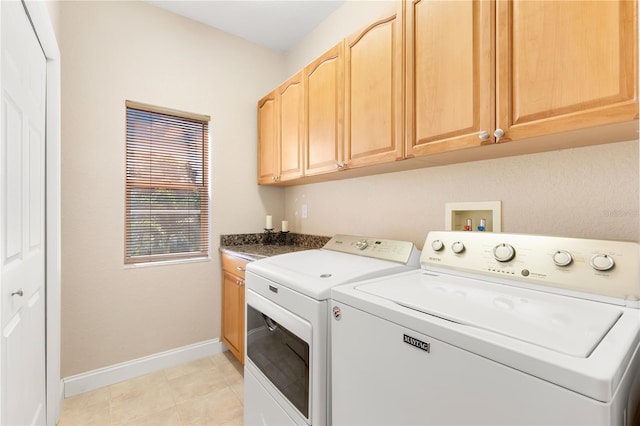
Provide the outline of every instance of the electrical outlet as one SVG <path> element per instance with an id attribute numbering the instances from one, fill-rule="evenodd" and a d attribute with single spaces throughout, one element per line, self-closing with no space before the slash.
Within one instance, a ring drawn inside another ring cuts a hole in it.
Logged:
<path id="1" fill-rule="evenodd" d="M 307 204 L 302 204 L 301 209 L 301 215 L 302 219 L 306 219 L 308 216 L 308 211 Z"/>

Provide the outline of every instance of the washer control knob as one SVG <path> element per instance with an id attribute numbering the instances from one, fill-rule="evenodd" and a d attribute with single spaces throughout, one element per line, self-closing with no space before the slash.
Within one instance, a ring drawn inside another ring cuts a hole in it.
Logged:
<path id="1" fill-rule="evenodd" d="M 507 243 L 503 243 L 494 247 L 493 250 L 494 257 L 497 261 L 502 262 L 507 262 L 511 260 L 515 257 L 515 251 L 514 247 Z"/>
<path id="2" fill-rule="evenodd" d="M 365 239 L 360 239 L 362 240 L 358 240 L 355 245 L 358 250 L 363 250 L 367 248 L 368 246 L 369 245 L 367 240 Z"/>
<path id="3" fill-rule="evenodd" d="M 571 254 L 568 252 L 564 250 L 558 250 L 553 254 L 552 258 L 555 265 L 558 266 L 562 267 L 567 266 L 572 263 L 573 259 Z"/>
<path id="4" fill-rule="evenodd" d="M 444 247 L 444 243 L 440 240 L 434 240 L 431 245 L 433 250 L 437 252 L 437 251 L 441 251 Z"/>
<path id="5" fill-rule="evenodd" d="M 607 271 L 612 269 L 615 265 L 614 259 L 606 254 L 596 254 L 591 257 L 590 262 L 590 266 L 594 269 L 598 271 Z"/>
<path id="6" fill-rule="evenodd" d="M 465 249 L 465 248 L 464 244 L 460 241 L 457 241 L 453 243 L 451 248 L 454 253 L 458 254 L 462 253 Z"/>

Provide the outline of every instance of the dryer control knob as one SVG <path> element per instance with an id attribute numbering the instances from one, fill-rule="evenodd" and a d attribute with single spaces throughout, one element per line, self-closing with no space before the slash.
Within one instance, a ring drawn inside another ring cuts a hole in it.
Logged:
<path id="1" fill-rule="evenodd" d="M 444 247 L 444 243 L 440 240 L 434 240 L 431 245 L 433 250 L 437 252 L 437 251 L 441 251 Z"/>
<path id="2" fill-rule="evenodd" d="M 368 246 L 369 245 L 367 240 L 365 239 L 361 239 L 356 242 L 356 245 L 355 245 L 358 250 L 363 250 L 367 248 Z"/>
<path id="3" fill-rule="evenodd" d="M 507 243 L 503 243 L 494 247 L 493 251 L 494 257 L 497 261 L 502 262 L 507 262 L 511 260 L 515 257 L 515 251 L 514 247 Z"/>
<path id="4" fill-rule="evenodd" d="M 465 249 L 465 248 L 464 244 L 460 241 L 457 241 L 452 244 L 452 251 L 457 254 L 462 253 Z"/>
<path id="5" fill-rule="evenodd" d="M 572 263 L 573 259 L 571 254 L 568 252 L 563 250 L 559 250 L 554 253 L 552 258 L 555 265 L 562 267 L 567 266 Z"/>
<path id="6" fill-rule="evenodd" d="M 591 257 L 590 262 L 590 266 L 594 269 L 598 271 L 607 271 L 612 269 L 615 265 L 614 259 L 606 254 L 596 254 Z"/>

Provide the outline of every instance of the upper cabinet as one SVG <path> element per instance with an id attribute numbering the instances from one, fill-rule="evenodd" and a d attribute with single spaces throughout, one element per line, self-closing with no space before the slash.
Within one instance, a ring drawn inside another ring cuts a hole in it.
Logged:
<path id="1" fill-rule="evenodd" d="M 631 121 L 637 118 L 637 48 L 636 1 L 446 1 L 410 0 L 406 9 L 407 149 L 407 157 L 453 151 L 496 142 L 518 141 L 592 127 Z M 549 145 L 558 149 L 562 145 Z"/>
<path id="2" fill-rule="evenodd" d="M 302 177 L 303 173 L 304 119 L 304 98 L 303 73 L 299 72 L 284 83 L 279 87 L 280 145 L 279 155 L 280 171 L 277 180 L 279 182 Z"/>
<path id="3" fill-rule="evenodd" d="M 496 6 L 497 120 L 496 128 L 503 130 L 505 139 L 515 140 L 590 127 L 632 120 L 638 115 L 637 88 L 637 1 L 619 0 L 615 1 L 498 1 Z"/>
<path id="4" fill-rule="evenodd" d="M 275 183 L 279 172 L 278 155 L 279 157 L 278 126 L 278 114 L 276 102 L 277 89 L 262 98 L 258 103 L 258 184 L 264 184 Z"/>
<path id="5" fill-rule="evenodd" d="M 638 122 L 638 13 L 636 0 L 581 1 L 451 0 L 399 0 L 378 20 L 343 40 L 259 103 L 259 182 L 294 184 L 387 171 L 476 160 L 636 139 Z M 332 173 L 347 170 L 346 174 Z"/>
<path id="6" fill-rule="evenodd" d="M 303 73 L 299 72 L 276 89 L 258 102 L 258 184 L 273 184 L 301 177 L 303 173 L 304 119 L 304 88 L 302 80 Z"/>
<path id="7" fill-rule="evenodd" d="M 476 146 L 482 144 L 477 134 L 494 126 L 494 65 L 492 51 L 494 25 L 494 3 L 487 1 L 445 1 L 413 0 L 406 3 L 406 112 L 407 156 L 411 157 Z"/>
<path id="8" fill-rule="evenodd" d="M 403 158 L 404 141 L 403 126 L 403 103 L 404 95 L 403 72 L 403 2 L 396 2 L 386 15 L 363 30 L 352 35 L 345 40 L 345 134 L 345 165 L 350 168 L 392 161 Z"/>
<path id="9" fill-rule="evenodd" d="M 310 176 L 335 171 L 343 168 L 343 128 L 344 106 L 344 63 L 343 44 L 340 43 L 304 68 L 305 102 L 306 143 L 305 158 L 305 175 Z"/>

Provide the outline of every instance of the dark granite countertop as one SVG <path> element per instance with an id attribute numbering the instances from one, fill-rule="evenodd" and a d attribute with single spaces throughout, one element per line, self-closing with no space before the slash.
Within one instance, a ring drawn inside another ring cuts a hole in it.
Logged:
<path id="1" fill-rule="evenodd" d="M 290 233 L 285 234 L 275 233 L 268 236 L 264 234 L 243 234 L 221 235 L 220 246 L 220 251 L 252 261 L 271 256 L 299 251 L 321 248 L 329 241 L 330 237 L 318 236 Z"/>

